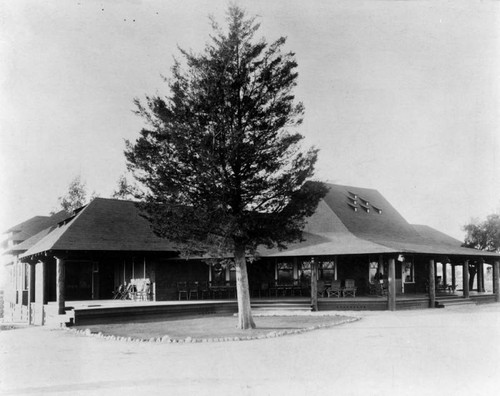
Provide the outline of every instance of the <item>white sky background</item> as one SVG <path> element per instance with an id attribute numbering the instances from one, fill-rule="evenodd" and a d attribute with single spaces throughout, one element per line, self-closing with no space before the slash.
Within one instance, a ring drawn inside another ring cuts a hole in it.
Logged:
<path id="1" fill-rule="evenodd" d="M 409 222 L 429 225 L 463 240 L 462 226 L 473 217 L 483 217 L 500 209 L 500 6 L 499 2 L 453 1 L 363 1 L 243 0 L 235 2 L 260 19 L 262 29 L 257 33 L 271 41 L 287 35 L 287 49 L 295 52 L 299 67 L 299 83 L 295 94 L 306 106 L 306 119 L 300 131 L 306 137 L 304 146 L 314 145 L 321 148 L 316 178 L 334 183 L 377 188 Z M 116 187 L 118 177 L 125 172 L 124 139 L 136 139 L 143 123 L 133 112 L 132 98 L 167 91 L 160 74 L 168 75 L 178 47 L 200 51 L 210 35 L 209 13 L 222 23 L 229 1 L 116 1 L 75 0 L 25 1 L 4 1 L 0 6 L 0 225 L 1 231 L 34 215 L 45 215 L 57 207 L 57 197 L 64 194 L 70 181 L 79 174 L 90 189 L 107 198 Z"/>

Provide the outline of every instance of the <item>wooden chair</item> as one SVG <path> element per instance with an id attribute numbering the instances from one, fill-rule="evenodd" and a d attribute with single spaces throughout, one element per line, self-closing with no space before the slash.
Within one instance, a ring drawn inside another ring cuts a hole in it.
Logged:
<path id="1" fill-rule="evenodd" d="M 278 285 L 274 282 L 269 285 L 269 296 L 271 296 L 271 294 L 274 294 L 274 297 L 277 297 L 278 295 Z"/>
<path id="2" fill-rule="evenodd" d="M 121 297 L 120 298 L 121 300 L 130 299 L 134 299 L 132 298 L 135 292 L 135 285 L 134 285 L 131 283 L 129 283 L 124 289 L 124 290 Z"/>
<path id="3" fill-rule="evenodd" d="M 342 296 L 342 292 L 341 281 L 339 280 L 332 280 L 331 285 L 331 287 L 327 289 L 327 296 L 330 297 L 336 297 L 338 298 Z"/>
<path id="4" fill-rule="evenodd" d="M 196 299 L 199 299 L 199 284 L 196 280 L 195 282 L 189 282 L 188 287 L 188 296 L 190 300 L 195 296 L 196 296 Z"/>
<path id="5" fill-rule="evenodd" d="M 142 300 L 144 292 L 145 284 L 145 280 L 141 279 L 136 279 L 134 283 L 136 289 L 134 294 L 133 297 L 134 301 L 138 300 Z"/>
<path id="6" fill-rule="evenodd" d="M 387 287 L 383 280 L 374 280 L 374 284 L 369 284 L 369 291 L 370 295 L 383 296 L 387 295 Z"/>
<path id="7" fill-rule="evenodd" d="M 207 281 L 203 282 L 200 282 L 199 285 L 199 293 L 201 297 L 201 299 L 205 299 L 205 297 L 210 298 L 210 289 Z"/>
<path id="8" fill-rule="evenodd" d="M 326 288 L 325 283 L 324 281 L 318 281 L 317 284 L 317 296 L 320 297 L 324 297 L 326 292 Z"/>
<path id="9" fill-rule="evenodd" d="M 187 282 L 177 282 L 177 287 L 178 299 L 181 300 L 181 297 L 184 296 L 187 301 L 189 299 L 188 296 Z"/>
<path id="10" fill-rule="evenodd" d="M 299 297 L 300 296 L 302 296 L 302 286 L 299 280 L 294 280 L 292 287 L 292 295 L 295 296 L 296 296 L 298 292 Z"/>
<path id="11" fill-rule="evenodd" d="M 144 285 L 143 293 L 142 296 L 143 300 L 148 301 L 152 300 L 151 299 L 151 282 L 148 280 L 147 280 Z"/>
<path id="12" fill-rule="evenodd" d="M 261 296 L 265 296 L 269 297 L 269 284 L 265 282 L 263 282 L 262 284 L 261 282 L 260 288 L 259 297 Z"/>
<path id="13" fill-rule="evenodd" d="M 357 288 L 355 285 L 355 281 L 352 279 L 346 279 L 345 281 L 345 285 L 342 292 L 344 297 L 349 297 L 347 296 L 355 297 Z"/>
<path id="14" fill-rule="evenodd" d="M 209 286 L 211 297 L 214 299 L 218 299 L 222 297 L 223 297 L 223 289 L 219 283 L 220 282 L 213 281 L 211 282 L 209 282 Z"/>
<path id="15" fill-rule="evenodd" d="M 126 284 L 120 284 L 117 289 L 113 292 L 113 299 L 122 299 L 123 295 L 124 292 L 126 288 Z"/>

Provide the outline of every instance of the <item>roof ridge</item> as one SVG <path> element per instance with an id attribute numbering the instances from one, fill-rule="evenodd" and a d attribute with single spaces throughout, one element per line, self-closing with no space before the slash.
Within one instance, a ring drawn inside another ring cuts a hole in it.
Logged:
<path id="1" fill-rule="evenodd" d="M 137 203 L 141 201 L 136 201 L 132 200 L 115 198 L 99 197 L 95 197 L 91 202 L 95 201 L 96 200 L 114 201 L 122 202 L 126 202 Z M 88 207 L 88 204 L 87 205 Z"/>

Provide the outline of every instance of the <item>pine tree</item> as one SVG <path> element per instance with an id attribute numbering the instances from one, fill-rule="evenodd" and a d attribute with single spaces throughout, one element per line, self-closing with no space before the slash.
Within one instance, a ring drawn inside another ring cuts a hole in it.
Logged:
<path id="1" fill-rule="evenodd" d="M 251 313 L 246 258 L 253 255 L 258 244 L 284 247 L 287 243 L 301 239 L 305 218 L 313 213 L 319 201 L 327 193 L 324 184 L 306 181 L 312 177 L 318 149 L 312 148 L 305 152 L 298 146 L 303 136 L 295 131 L 302 121 L 304 110 L 302 103 L 295 103 L 293 92 L 298 76 L 294 53 L 283 51 L 285 37 L 271 43 L 253 38 L 259 27 L 254 18 L 248 18 L 239 7 L 230 6 L 227 18 L 228 26 L 227 33 L 213 21 L 214 34 L 201 54 L 180 50 L 184 64 L 176 60 L 167 81 L 170 93 L 168 97 L 146 96 L 146 104 L 136 99 L 137 112 L 148 123 L 135 143 L 127 142 L 125 153 L 129 168 L 145 189 L 143 199 L 147 216 L 158 234 L 181 243 L 184 250 L 207 253 L 213 257 L 234 257 L 236 271 L 239 319 L 238 328 L 255 328 Z"/>

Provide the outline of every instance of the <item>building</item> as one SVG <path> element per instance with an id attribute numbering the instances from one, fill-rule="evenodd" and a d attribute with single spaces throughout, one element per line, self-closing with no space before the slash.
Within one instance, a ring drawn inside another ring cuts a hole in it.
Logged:
<path id="1" fill-rule="evenodd" d="M 355 291 L 352 297 L 369 296 L 387 292 L 387 309 L 395 309 L 399 296 L 427 295 L 431 306 L 435 305 L 436 289 L 454 294 L 461 288 L 461 295 L 468 299 L 470 295 L 469 274 L 475 273 L 475 293 L 488 294 L 498 301 L 499 291 L 498 284 L 499 254 L 461 247 L 461 242 L 427 226 L 409 224 L 377 190 L 328 184 L 330 190 L 304 228 L 304 241 L 289 245 L 286 250 L 260 248 L 259 258 L 248 266 L 250 285 L 253 296 L 267 296 L 282 297 L 308 294 L 312 276 L 318 279 L 320 297 L 329 295 L 327 289 L 335 284 L 345 291 L 346 279 L 354 283 Z M 6 311 L 15 312 L 17 318 L 36 324 L 44 323 L 44 308 L 50 302 L 57 302 L 59 313 L 64 313 L 67 301 L 111 299 L 120 285 L 141 282 L 148 283 L 148 298 L 157 301 L 191 297 L 185 282 L 197 282 L 196 298 L 233 297 L 235 270 L 230 260 L 214 261 L 208 264 L 200 258 L 185 259 L 180 257 L 173 244 L 156 236 L 134 202 L 100 198 L 96 198 L 89 204 L 66 216 L 60 214 L 44 219 L 35 218 L 8 230 L 11 234 L 8 251 L 13 257 L 10 266 L 16 274 L 6 297 Z M 14 232 L 24 237 L 15 239 Z M 490 282 L 485 289 L 485 278 Z"/>

